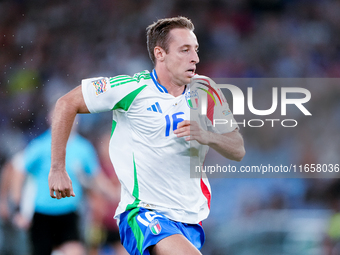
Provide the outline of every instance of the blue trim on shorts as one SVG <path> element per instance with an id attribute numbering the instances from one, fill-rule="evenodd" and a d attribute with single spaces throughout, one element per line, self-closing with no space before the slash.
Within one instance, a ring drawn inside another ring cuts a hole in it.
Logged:
<path id="1" fill-rule="evenodd" d="M 152 210 L 139 207 L 125 212 L 120 215 L 120 222 L 119 227 L 121 242 L 130 255 L 150 255 L 148 248 L 149 247 L 156 244 L 161 240 L 169 236 L 176 234 L 181 234 L 187 238 L 199 251 L 204 244 L 205 238 L 204 230 L 200 224 L 190 224 L 173 221 L 163 215 Z"/>

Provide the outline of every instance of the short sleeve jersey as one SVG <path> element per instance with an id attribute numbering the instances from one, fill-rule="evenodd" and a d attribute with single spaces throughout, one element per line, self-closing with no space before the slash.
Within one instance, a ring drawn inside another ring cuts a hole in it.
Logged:
<path id="1" fill-rule="evenodd" d="M 154 69 L 151 73 L 143 71 L 132 76 L 122 75 L 111 78 L 101 77 L 82 80 L 82 90 L 85 102 L 91 113 L 113 110 L 112 131 L 109 150 L 111 160 L 121 183 L 121 200 L 116 212 L 116 219 L 124 211 L 137 207 L 142 207 L 155 210 L 176 221 L 195 224 L 200 222 L 208 216 L 210 207 L 210 187 L 207 178 L 190 178 L 190 163 L 202 165 L 209 147 L 192 142 L 185 141 L 185 138 L 178 138 L 173 132 L 182 120 L 195 120 L 204 128 L 221 134 L 233 131 L 236 128 L 227 125 L 213 126 L 212 118 L 222 118 L 232 120 L 228 105 L 221 91 L 213 87 L 210 79 L 204 76 L 195 75 L 190 84 L 186 85 L 182 95 L 175 97 L 168 93 L 165 87 L 157 82 L 157 75 Z M 206 115 L 199 114 L 199 97 L 205 97 L 208 107 Z"/>
<path id="2" fill-rule="evenodd" d="M 38 137 L 30 142 L 30 143 L 25 149 L 20 158 L 20 162 L 15 163 L 20 165 L 19 169 L 25 171 L 33 176 L 36 185 L 35 212 L 36 212 L 48 215 L 60 215 L 76 211 L 80 204 L 82 196 L 82 190 L 81 179 L 86 177 L 95 177 L 100 168 L 95 149 L 89 141 L 77 134 L 72 134 L 67 145 L 66 162 L 66 169 L 72 181 L 73 189 L 76 195 L 76 196 L 65 199 L 57 200 L 50 197 L 48 185 L 48 179 L 51 163 L 51 130 L 48 130 Z"/>

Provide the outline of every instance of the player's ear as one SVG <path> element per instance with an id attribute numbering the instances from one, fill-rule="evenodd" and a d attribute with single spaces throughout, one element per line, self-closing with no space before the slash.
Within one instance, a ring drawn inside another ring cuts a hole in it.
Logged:
<path id="1" fill-rule="evenodd" d="M 156 46 L 154 49 L 154 55 L 156 60 L 161 62 L 164 61 L 165 55 L 166 54 L 165 50 L 163 50 L 160 46 Z"/>

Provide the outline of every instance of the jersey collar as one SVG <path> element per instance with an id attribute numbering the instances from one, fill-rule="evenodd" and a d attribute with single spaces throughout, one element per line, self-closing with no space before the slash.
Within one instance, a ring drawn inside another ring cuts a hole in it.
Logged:
<path id="1" fill-rule="evenodd" d="M 150 74 L 153 81 L 159 91 L 163 93 L 168 93 L 167 89 L 157 81 L 158 79 L 158 77 L 155 69 L 154 68 Z M 186 86 L 182 94 L 184 94 L 186 90 L 186 87 L 188 86 Z"/>

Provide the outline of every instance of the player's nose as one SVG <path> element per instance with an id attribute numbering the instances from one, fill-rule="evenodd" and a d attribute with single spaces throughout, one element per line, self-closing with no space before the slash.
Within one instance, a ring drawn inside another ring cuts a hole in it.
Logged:
<path id="1" fill-rule="evenodd" d="M 199 63 L 200 59 L 199 60 L 198 53 L 195 51 L 193 51 L 193 53 L 191 57 L 191 62 L 196 64 Z"/>

